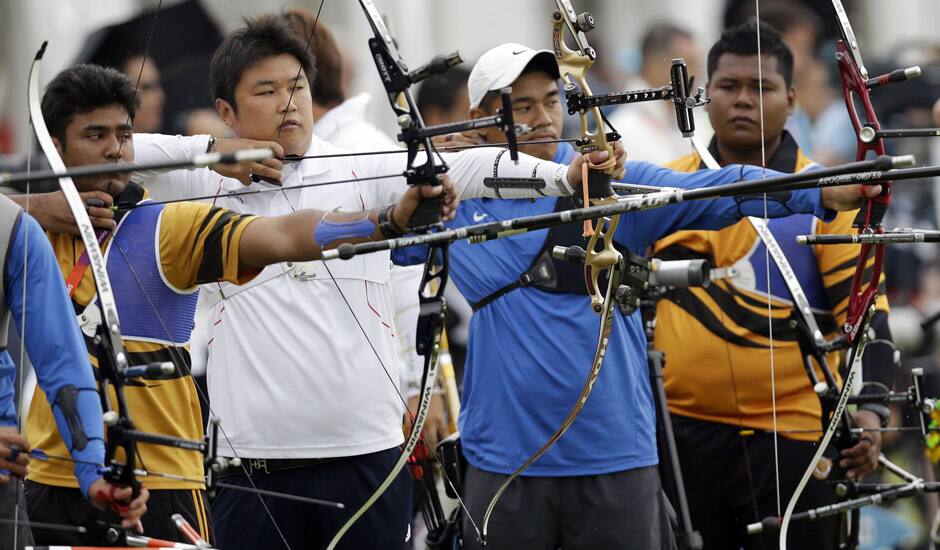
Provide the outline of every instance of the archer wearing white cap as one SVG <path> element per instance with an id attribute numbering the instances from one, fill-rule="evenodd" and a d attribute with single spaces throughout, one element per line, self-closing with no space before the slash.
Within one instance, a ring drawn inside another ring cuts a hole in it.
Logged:
<path id="1" fill-rule="evenodd" d="M 502 482 L 550 438 L 576 402 L 591 366 L 598 341 L 598 316 L 591 311 L 581 267 L 552 259 L 554 246 L 586 245 L 579 222 L 482 244 L 454 243 L 450 249 L 450 278 L 473 306 L 459 422 L 463 452 L 468 463 L 462 498 L 473 519 L 463 518 L 464 549 L 480 548 L 481 517 Z M 603 367 L 591 396 L 569 430 L 513 482 L 495 507 L 487 531 L 486 549 L 580 549 L 647 550 L 675 547 L 667 503 L 659 482 L 653 402 L 648 377 L 645 340 L 639 315 L 617 312 Z M 534 129 L 518 139 L 521 151 L 545 161 L 563 162 L 577 154 L 568 142 L 528 144 L 559 139 L 564 115 L 558 84 L 559 73 L 553 52 L 504 43 L 483 54 L 468 78 L 471 117 L 492 116 L 501 105 L 499 90 L 510 85 L 514 121 Z M 625 253 L 642 254 L 649 244 L 674 231 L 696 227 L 724 227 L 749 212 L 763 216 L 760 205 L 723 199 L 623 215 L 616 233 L 617 246 Z M 463 199 L 452 226 L 497 221 L 575 208 L 572 197 L 547 197 L 533 200 Z M 705 186 L 761 176 L 759 168 L 743 167 L 689 174 L 670 171 L 644 162 L 627 162 L 630 182 L 680 187 Z M 796 192 L 785 205 L 773 202 L 771 216 L 787 215 L 791 210 L 824 214 L 819 202 L 806 192 Z M 427 250 L 397 249 L 391 254 L 396 263 L 422 260 Z M 478 136 L 488 143 L 503 142 L 502 134 L 483 128 Z"/>

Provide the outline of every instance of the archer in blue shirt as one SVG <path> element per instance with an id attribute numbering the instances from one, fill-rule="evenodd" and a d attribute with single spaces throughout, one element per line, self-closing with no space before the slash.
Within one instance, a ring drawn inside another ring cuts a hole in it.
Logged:
<path id="1" fill-rule="evenodd" d="M 585 245 L 579 223 L 573 228 L 535 231 L 479 244 L 457 241 L 450 248 L 450 278 L 476 310 L 471 320 L 459 423 L 463 452 L 469 464 L 463 498 L 474 520 L 464 520 L 464 548 L 476 548 L 481 515 L 502 480 L 532 456 L 558 428 L 576 402 L 586 379 L 598 344 L 599 316 L 592 311 L 582 276 L 583 266 L 563 266 L 547 257 L 555 276 L 542 284 L 515 284 L 525 272 L 533 273 L 554 246 Z M 568 431 L 512 484 L 490 518 L 488 549 L 573 547 L 656 548 L 672 536 L 660 497 L 654 409 L 647 369 L 646 342 L 639 313 L 625 314 L 617 310 L 604 362 L 592 394 Z M 568 143 L 525 145 L 526 140 L 550 141 L 560 137 L 563 116 L 557 84 L 558 72 L 552 51 L 537 52 L 519 44 L 503 44 L 482 55 L 468 80 L 471 116 L 490 116 L 499 105 L 497 90 L 512 85 L 513 119 L 534 129 L 519 140 L 525 153 L 567 164 L 576 153 Z M 614 238 L 624 252 L 643 255 L 649 244 L 680 229 L 719 229 L 748 215 L 765 216 L 763 199 L 695 201 L 622 215 Z M 776 175 L 760 168 L 736 165 L 713 171 L 679 173 L 642 162 L 627 162 L 626 182 L 645 185 L 696 188 Z M 461 202 L 451 228 L 575 208 L 569 197 L 528 200 L 473 199 Z M 802 212 L 830 218 L 832 213 L 821 206 L 820 190 L 795 191 L 766 203 L 771 218 Z M 426 258 L 426 249 L 394 249 L 395 263 L 416 263 Z M 827 202 L 849 209 L 840 199 L 857 195 L 858 189 L 827 190 Z M 498 130 L 480 130 L 482 141 L 501 142 Z"/>
<path id="2" fill-rule="evenodd" d="M 102 508 L 111 500 L 122 500 L 130 497 L 131 489 L 113 486 L 101 478 L 105 453 L 101 402 L 83 338 L 73 311 L 56 258 L 47 238 L 37 222 L 27 214 L 21 213 L 12 228 L 3 271 L 4 307 L 9 308 L 12 324 L 18 332 L 35 371 L 39 383 L 52 405 L 57 427 L 75 462 L 74 469 L 83 495 Z M 3 348 L 0 352 L 0 468 L 4 473 L 0 478 L 0 508 L 10 506 L 9 514 L 0 509 L 0 516 L 12 518 L 15 502 L 22 493 L 11 481 L 9 474 L 18 478 L 25 476 L 30 455 L 13 451 L 29 449 L 26 439 L 17 433 L 16 381 L 17 375 L 9 350 Z M 137 501 L 122 513 L 125 528 L 136 526 L 143 511 L 140 506 L 148 499 L 145 488 Z M 0 208 L 17 208 L 7 197 L 0 197 Z M 25 504 L 21 502 L 19 507 L 25 511 Z"/>

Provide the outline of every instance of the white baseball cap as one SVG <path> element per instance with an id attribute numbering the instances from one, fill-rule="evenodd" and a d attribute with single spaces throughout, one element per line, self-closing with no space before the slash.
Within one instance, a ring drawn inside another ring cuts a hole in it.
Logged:
<path id="1" fill-rule="evenodd" d="M 526 46 L 516 43 L 504 43 L 489 50 L 481 56 L 474 66 L 468 79 L 469 101 L 470 108 L 479 107 L 484 97 L 489 91 L 498 90 L 511 85 L 530 64 L 537 59 L 552 71 L 552 76 L 556 79 L 560 77 L 554 53 L 550 50 L 534 50 Z"/>

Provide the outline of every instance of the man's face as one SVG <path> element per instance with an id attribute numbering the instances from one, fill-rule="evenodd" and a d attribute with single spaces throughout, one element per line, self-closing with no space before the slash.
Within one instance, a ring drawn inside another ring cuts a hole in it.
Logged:
<path id="1" fill-rule="evenodd" d="M 141 102 L 135 118 L 135 125 L 138 132 L 156 132 L 161 129 L 163 120 L 163 110 L 166 97 L 160 82 L 160 74 L 154 63 L 148 58 L 141 56 L 136 56 L 129 59 L 125 64 L 123 71 L 134 83 L 139 81 L 138 88 Z"/>
<path id="2" fill-rule="evenodd" d="M 521 152 L 550 161 L 553 157 L 558 144 L 523 145 L 526 141 L 558 139 L 561 135 L 564 115 L 557 84 L 547 73 L 539 71 L 521 75 L 512 85 L 512 100 L 514 124 L 527 124 L 535 131 L 518 137 Z M 480 108 L 470 109 L 470 116 L 474 118 L 493 115 L 501 106 L 501 101 L 498 97 Z M 479 131 L 486 141 L 492 143 L 505 143 L 505 135 L 498 128 L 490 127 Z"/>
<path id="3" fill-rule="evenodd" d="M 222 119 L 232 130 L 236 137 L 259 140 L 274 140 L 284 148 L 286 154 L 304 155 L 312 141 L 313 119 L 312 100 L 306 75 L 301 69 L 299 61 L 289 53 L 263 59 L 244 71 L 235 89 L 235 99 L 237 111 L 225 100 L 217 99 L 216 106 Z"/>
<path id="4" fill-rule="evenodd" d="M 133 162 L 134 152 L 132 136 L 133 130 L 127 111 L 122 106 L 115 104 L 95 109 L 89 112 L 76 114 L 66 128 L 64 144 L 56 138 L 52 138 L 66 166 L 74 167 L 92 164 L 126 162 Z M 119 174 L 75 179 L 74 182 L 79 191 L 101 190 L 115 196 L 122 192 L 130 178 L 130 174 Z"/>
<path id="5" fill-rule="evenodd" d="M 763 117 L 766 140 L 773 140 L 781 133 L 795 102 L 795 92 L 792 86 L 788 88 L 780 71 L 778 58 L 771 56 L 762 56 L 762 80 L 758 74 L 758 55 L 739 55 L 726 53 L 719 58 L 717 66 L 708 84 L 708 94 L 711 100 L 707 107 L 711 123 L 719 140 L 728 146 L 749 149 L 761 146 L 761 91 L 763 95 Z"/>

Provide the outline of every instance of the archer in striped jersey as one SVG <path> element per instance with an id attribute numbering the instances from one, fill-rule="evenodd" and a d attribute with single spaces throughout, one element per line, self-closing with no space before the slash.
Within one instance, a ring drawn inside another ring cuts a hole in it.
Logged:
<path id="1" fill-rule="evenodd" d="M 706 548 L 775 547 L 775 540 L 745 539 L 743 524 L 777 513 L 773 429 L 779 432 L 780 497 L 786 503 L 814 451 L 821 427 L 821 407 L 805 369 L 796 327 L 790 323 L 795 301 L 777 265 L 771 261 L 769 278 L 764 243 L 748 219 L 719 231 L 681 231 L 656 242 L 653 255 L 665 260 L 703 258 L 718 268 L 735 268 L 733 277 L 716 280 L 707 288 L 671 289 L 658 304 L 654 347 L 666 353 L 665 384 L 694 525 L 702 533 Z M 709 117 L 716 132 L 708 151 L 721 163 L 762 164 L 760 94 L 763 98 L 763 126 L 767 168 L 786 173 L 811 170 L 814 166 L 783 126 L 796 101 L 792 54 L 773 28 L 760 24 L 762 75 L 759 79 L 757 28 L 753 22 L 726 30 L 708 54 Z M 800 213 L 766 223 L 786 257 L 824 335 L 832 340 L 845 318 L 850 287 L 858 256 L 858 246 L 804 247 L 796 244 L 794 235 L 809 233 L 849 234 L 856 211 L 847 211 L 827 223 Z M 863 432 L 858 443 L 843 450 L 839 466 L 856 480 L 875 470 L 880 446 L 879 431 Z M 791 524 L 790 544 L 799 548 L 831 548 L 836 534 L 835 519 Z M 798 510 L 835 502 L 835 495 L 826 483 L 813 479 L 800 501 Z M 873 344 L 865 353 L 865 378 L 871 377 L 873 364 L 892 365 L 890 348 Z M 886 409 L 881 405 L 863 405 L 854 418 L 861 427 L 878 428 Z M 706 167 L 701 157 L 694 153 L 666 165 L 676 170 L 692 172 Z M 873 324 L 881 338 L 891 339 L 886 323 L 887 301 L 881 296 Z M 835 351 L 827 357 L 833 370 L 840 362 Z M 773 350 L 775 380 L 771 382 L 771 345 Z M 768 325 L 768 307 L 772 318 L 772 334 Z"/>
<path id="2" fill-rule="evenodd" d="M 75 180 L 79 190 L 105 192 L 118 207 L 117 228 L 99 233 L 131 363 L 172 362 L 176 373 L 167 379 L 133 378 L 127 381 L 126 398 L 137 429 L 189 439 L 202 439 L 203 425 L 197 396 L 189 371 L 188 340 L 192 328 L 197 285 L 214 281 L 248 282 L 268 264 L 286 261 L 305 261 L 320 258 L 321 247 L 384 238 L 379 211 L 350 213 L 303 210 L 277 218 L 242 215 L 207 204 L 182 202 L 163 206 L 148 200 L 146 191 L 126 174 Z M 114 70 L 83 64 L 62 72 L 48 85 L 41 106 L 59 152 L 68 166 L 113 162 L 133 162 L 132 126 L 139 98 L 132 82 Z M 143 519 L 146 534 L 174 541 L 180 537 L 168 516 L 180 512 L 208 539 L 210 533 L 202 491 L 202 458 L 198 453 L 173 447 L 139 443 L 140 467 L 151 471 L 181 475 L 189 481 L 148 476 L 144 482 L 151 489 L 150 514 Z M 70 465 L 57 461 L 35 463 L 28 476 L 27 497 L 33 521 L 81 524 L 96 512 L 85 505 Z M 48 232 L 75 311 L 88 344 L 101 317 L 96 304 L 94 282 L 82 241 L 70 234 Z M 27 435 L 31 446 L 62 457 L 66 450 L 43 391 L 37 390 L 29 411 Z M 456 203 L 449 182 L 437 189 L 409 189 L 396 204 L 383 212 L 395 231 L 402 232 L 422 196 L 445 194 L 441 215 L 450 218 Z M 37 542 L 93 542 L 67 539 L 60 533 L 36 532 Z"/>

